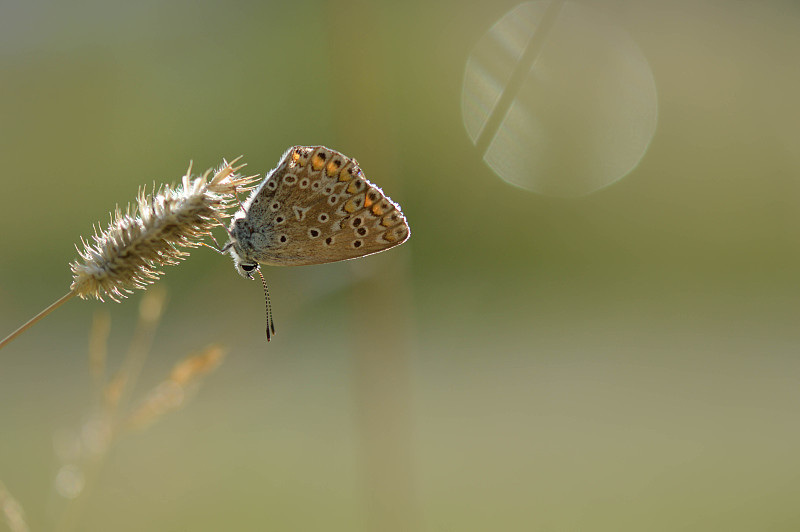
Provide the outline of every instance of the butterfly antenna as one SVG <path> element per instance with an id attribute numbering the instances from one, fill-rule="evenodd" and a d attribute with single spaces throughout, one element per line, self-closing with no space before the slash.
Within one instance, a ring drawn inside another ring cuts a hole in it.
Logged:
<path id="1" fill-rule="evenodd" d="M 267 320 L 267 324 L 266 333 L 267 341 L 270 341 L 272 336 L 274 336 L 275 332 L 270 299 L 268 287 L 264 277 L 262 273 L 258 267 L 258 272 L 261 279 L 264 290 L 265 296 L 266 308 Z"/>

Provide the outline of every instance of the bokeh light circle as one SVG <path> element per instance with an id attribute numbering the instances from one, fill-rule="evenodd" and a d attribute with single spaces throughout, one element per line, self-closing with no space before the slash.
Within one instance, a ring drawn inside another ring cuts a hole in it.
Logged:
<path id="1" fill-rule="evenodd" d="M 657 95 L 655 81 L 646 58 L 626 31 L 594 9 L 574 2 L 536 1 L 521 4 L 502 17 L 478 42 L 467 61 L 462 94 L 462 114 L 467 133 L 490 168 L 507 182 L 525 189 L 548 195 L 568 197 L 585 195 L 617 181 L 634 169 L 646 152 L 655 131 L 657 120 Z"/>

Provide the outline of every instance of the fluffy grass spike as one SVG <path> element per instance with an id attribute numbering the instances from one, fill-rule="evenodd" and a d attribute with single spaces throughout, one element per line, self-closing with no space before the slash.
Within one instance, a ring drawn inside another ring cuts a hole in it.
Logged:
<path id="1" fill-rule="evenodd" d="M 236 203 L 235 192 L 248 190 L 257 176 L 243 177 L 235 173 L 243 167 L 233 167 L 234 162 L 225 164 L 211 176 L 211 170 L 196 179 L 190 176 L 191 167 L 177 187 L 165 185 L 149 194 L 140 189 L 134 208 L 129 205 L 124 211 L 117 207 L 112 214 L 110 224 L 102 231 L 96 230 L 90 241 L 82 240 L 83 248 L 78 248 L 80 259 L 69 264 L 74 278 L 70 289 L 77 297 L 103 299 L 107 297 L 117 302 L 137 289 L 144 289 L 162 275 L 161 267 L 177 264 L 189 254 L 184 249 L 200 246 L 200 238 L 211 234 L 210 230 L 228 216 L 226 210 Z"/>
<path id="2" fill-rule="evenodd" d="M 237 192 L 246 192 L 252 189 L 259 176 L 242 176 L 237 173 L 245 165 L 235 166 L 239 158 L 229 163 L 224 161 L 222 166 L 212 174 L 211 169 L 198 177 L 191 177 L 191 164 L 178 186 L 164 185 L 148 194 L 141 188 L 133 205 L 129 204 L 123 211 L 118 205 L 111 214 L 108 226 L 102 230 L 96 226 L 92 237 L 88 239 L 81 238 L 82 248 L 76 246 L 80 258 L 70 263 L 73 278 L 70 291 L 0 342 L 0 350 L 23 332 L 74 296 L 85 299 L 92 298 L 104 301 L 105 297 L 118 302 L 132 293 L 134 289 L 145 289 L 163 274 L 160 268 L 167 265 L 176 265 L 188 255 L 187 248 L 199 247 L 201 237 L 212 235 L 210 230 L 230 216 L 227 210 L 238 205 Z"/>

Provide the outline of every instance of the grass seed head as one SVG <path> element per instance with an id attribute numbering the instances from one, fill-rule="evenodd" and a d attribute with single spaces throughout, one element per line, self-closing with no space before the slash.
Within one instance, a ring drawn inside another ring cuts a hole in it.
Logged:
<path id="1" fill-rule="evenodd" d="M 258 176 L 241 176 L 236 173 L 243 166 L 233 167 L 234 162 L 226 163 L 212 175 L 210 170 L 199 177 L 192 178 L 189 169 L 178 186 L 163 185 L 149 195 L 141 188 L 133 207 L 129 204 L 124 211 L 117 207 L 110 215 L 110 222 L 104 230 L 96 229 L 89 242 L 81 238 L 83 248 L 78 248 L 80 259 L 69 264 L 74 276 L 70 290 L 80 297 L 103 300 L 106 296 L 117 302 L 136 289 L 144 289 L 163 274 L 159 267 L 177 264 L 188 255 L 186 249 L 199 246 L 201 238 L 211 234 L 210 230 L 230 215 L 226 211 L 236 203 L 236 192 L 249 190 Z"/>

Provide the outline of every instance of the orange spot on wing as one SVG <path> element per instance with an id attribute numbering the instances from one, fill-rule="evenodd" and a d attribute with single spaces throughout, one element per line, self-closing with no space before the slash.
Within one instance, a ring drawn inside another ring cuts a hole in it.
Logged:
<path id="1" fill-rule="evenodd" d="M 364 208 L 369 208 L 372 204 L 373 206 L 373 201 L 370 199 L 369 194 L 367 194 L 364 201 Z"/>
<path id="2" fill-rule="evenodd" d="M 373 214 L 377 216 L 380 216 L 384 214 L 383 208 L 382 208 L 380 204 L 375 204 L 371 209 Z"/>
<path id="3" fill-rule="evenodd" d="M 342 169 L 339 175 L 339 181 L 346 182 L 351 180 L 357 173 L 357 169 L 354 165 L 352 161 L 348 161 L 346 165 Z"/>
<path id="4" fill-rule="evenodd" d="M 339 170 L 341 163 L 337 160 L 331 160 L 326 166 L 326 171 L 327 175 L 331 177 L 335 175 Z"/>
<path id="5" fill-rule="evenodd" d="M 324 160 L 319 154 L 315 154 L 312 159 L 312 166 L 315 171 L 321 170 L 324 165 L 325 165 L 325 161 Z"/>

